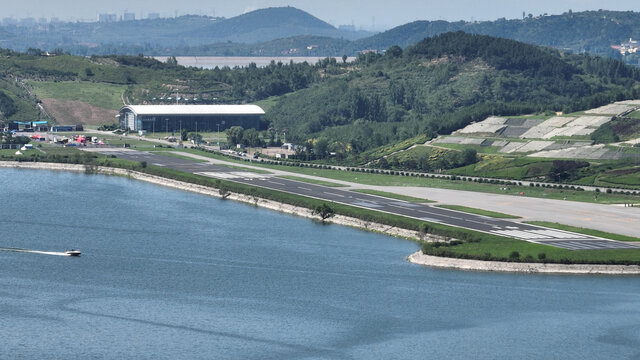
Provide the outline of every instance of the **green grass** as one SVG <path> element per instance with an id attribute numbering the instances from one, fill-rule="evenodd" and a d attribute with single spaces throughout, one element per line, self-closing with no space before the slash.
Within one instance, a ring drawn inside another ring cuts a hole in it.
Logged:
<path id="1" fill-rule="evenodd" d="M 53 98 L 66 100 L 81 101 L 98 107 L 115 110 L 119 109 L 122 105 L 121 95 L 123 94 L 127 87 L 123 85 L 118 85 L 103 83 L 80 81 L 63 81 L 59 82 L 39 81 L 29 81 L 28 84 L 33 87 L 35 94 L 40 98 Z"/>
<path id="2" fill-rule="evenodd" d="M 470 207 L 455 205 L 448 205 L 437 205 L 436 206 L 448 209 L 464 212 L 476 214 L 495 218 L 516 219 L 520 218 L 520 217 L 503 213 L 474 208 Z"/>
<path id="3" fill-rule="evenodd" d="M 433 203 L 434 201 L 426 199 L 409 196 L 376 190 L 368 189 L 355 189 L 351 191 L 353 191 L 373 195 L 401 200 L 410 202 L 415 203 Z"/>
<path id="4" fill-rule="evenodd" d="M 280 96 L 273 96 L 266 99 L 265 99 L 252 103 L 259 106 L 266 112 L 274 106 L 275 106 L 280 98 Z"/>
<path id="5" fill-rule="evenodd" d="M 611 264 L 625 264 L 629 263 L 640 264 L 640 249 L 593 250 L 569 250 L 546 245 L 536 244 L 514 239 L 485 237 L 478 242 L 466 242 L 460 245 L 441 247 L 428 252 L 429 254 L 448 257 L 469 258 L 499 261 L 509 261 L 510 254 L 515 251 L 519 253 L 519 260 L 525 262 L 543 262 L 538 259 L 538 254 L 546 254 L 545 262 L 558 263 Z M 423 250 L 429 245 L 423 246 Z"/>
<path id="6" fill-rule="evenodd" d="M 448 173 L 466 176 L 489 176 L 491 177 L 518 180 L 528 179 L 534 177 L 546 176 L 553 165 L 553 160 L 524 157 L 513 158 L 502 156 L 485 156 L 477 163 L 447 171 Z"/>
<path id="7" fill-rule="evenodd" d="M 277 176 L 279 177 L 291 180 L 314 184 L 329 187 L 345 187 L 348 185 L 339 184 L 337 183 L 308 178 L 295 176 L 285 175 L 281 175 Z"/>
<path id="8" fill-rule="evenodd" d="M 640 110 L 637 110 L 627 115 L 627 117 L 629 117 L 635 119 L 640 119 Z"/>
<path id="9" fill-rule="evenodd" d="M 499 154 L 500 147 L 494 146 L 471 145 L 439 143 L 434 146 L 455 150 L 461 151 L 467 149 L 474 149 L 479 154 Z"/>
<path id="10" fill-rule="evenodd" d="M 589 235 L 613 240 L 623 241 L 636 242 L 640 241 L 640 238 L 600 231 L 598 230 L 577 227 L 550 222 L 540 221 L 526 221 L 525 223 L 551 228 Z"/>

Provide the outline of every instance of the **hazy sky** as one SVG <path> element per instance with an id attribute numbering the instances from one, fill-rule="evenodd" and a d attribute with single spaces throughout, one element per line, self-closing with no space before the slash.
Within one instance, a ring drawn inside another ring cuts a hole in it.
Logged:
<path id="1" fill-rule="evenodd" d="M 9 17 L 22 18 L 26 17 L 45 18 L 57 17 L 63 20 L 95 19 L 98 13 L 111 13 L 122 14 L 125 10 L 135 13 L 137 18 L 146 17 L 149 12 L 158 12 L 164 17 L 188 14 L 200 14 L 232 17 L 253 10 L 266 7 L 290 5 L 301 9 L 334 25 L 353 24 L 357 27 L 371 28 L 374 23 L 376 28 L 389 28 L 416 20 L 493 20 L 503 17 L 510 19 L 522 17 L 522 11 L 536 15 L 544 13 L 559 14 L 571 9 L 575 11 L 604 9 L 640 11 L 640 0 L 497 0 L 310 0 L 191 0 L 187 1 L 165 0 L 3 0 L 0 14 L 0 18 Z"/>

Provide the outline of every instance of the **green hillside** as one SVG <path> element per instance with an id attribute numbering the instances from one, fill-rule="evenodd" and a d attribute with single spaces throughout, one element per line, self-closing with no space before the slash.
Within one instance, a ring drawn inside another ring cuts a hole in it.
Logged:
<path id="1" fill-rule="evenodd" d="M 640 70 L 630 68 L 617 61 L 585 56 L 569 55 L 509 40 L 459 32 L 445 34 L 427 39 L 403 51 L 397 47 L 389 49 L 385 55 L 368 54 L 359 56 L 357 63 L 349 65 L 334 64 L 335 70 L 322 81 L 285 97 L 267 114 L 272 126 L 281 129 L 288 129 L 287 136 L 300 142 L 309 138 L 324 137 L 334 140 L 333 151 L 357 153 L 389 143 L 403 140 L 419 134 L 445 134 L 463 127 L 472 121 L 481 120 L 490 115 L 514 115 L 562 111 L 569 112 L 596 107 L 615 100 L 638 97 L 640 89 Z"/>

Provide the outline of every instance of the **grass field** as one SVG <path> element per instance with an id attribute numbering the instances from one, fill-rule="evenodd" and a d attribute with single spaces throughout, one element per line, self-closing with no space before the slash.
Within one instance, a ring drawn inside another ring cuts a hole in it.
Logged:
<path id="1" fill-rule="evenodd" d="M 455 144 L 448 144 L 445 143 L 441 144 L 437 144 L 438 147 L 449 148 L 447 149 L 457 150 L 461 151 L 467 149 L 474 149 L 479 154 L 498 154 L 498 150 L 500 150 L 500 147 L 494 146 L 471 145 Z"/>
<path id="2" fill-rule="evenodd" d="M 514 239 L 487 237 L 478 242 L 466 242 L 462 244 L 434 249 L 432 255 L 436 255 L 439 251 L 441 256 L 469 258 L 504 261 L 544 262 L 565 263 L 594 263 L 609 264 L 640 263 L 640 249 L 592 250 L 569 250 L 546 245 L 536 244 Z M 518 257 L 514 256 L 516 251 Z"/>
<path id="3" fill-rule="evenodd" d="M 123 94 L 127 87 L 123 85 L 77 81 L 48 82 L 46 81 L 29 81 L 28 84 L 33 87 L 35 94 L 40 98 L 50 98 L 80 101 L 99 107 L 107 109 L 118 110 L 122 105 L 121 95 Z"/>
<path id="4" fill-rule="evenodd" d="M 455 205 L 448 205 L 437 205 L 436 206 L 448 209 L 464 212 L 476 214 L 495 218 L 516 219 L 520 218 L 520 217 L 503 213 L 474 208 L 470 207 Z"/>

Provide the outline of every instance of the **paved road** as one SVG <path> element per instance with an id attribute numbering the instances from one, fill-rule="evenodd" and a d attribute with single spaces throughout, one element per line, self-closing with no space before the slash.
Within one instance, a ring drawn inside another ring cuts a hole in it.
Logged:
<path id="1" fill-rule="evenodd" d="M 545 228 L 503 219 L 499 219 L 403 201 L 354 192 L 347 190 L 322 186 L 276 177 L 271 174 L 262 174 L 235 169 L 210 162 L 195 162 L 187 159 L 175 158 L 151 153 L 125 149 L 104 148 L 86 149 L 136 161 L 145 161 L 149 164 L 179 170 L 209 177 L 227 180 L 326 200 L 433 222 L 475 230 L 514 238 L 531 242 L 550 245 L 570 249 L 607 249 L 640 248 L 640 245 L 603 239 L 575 233 Z"/>

